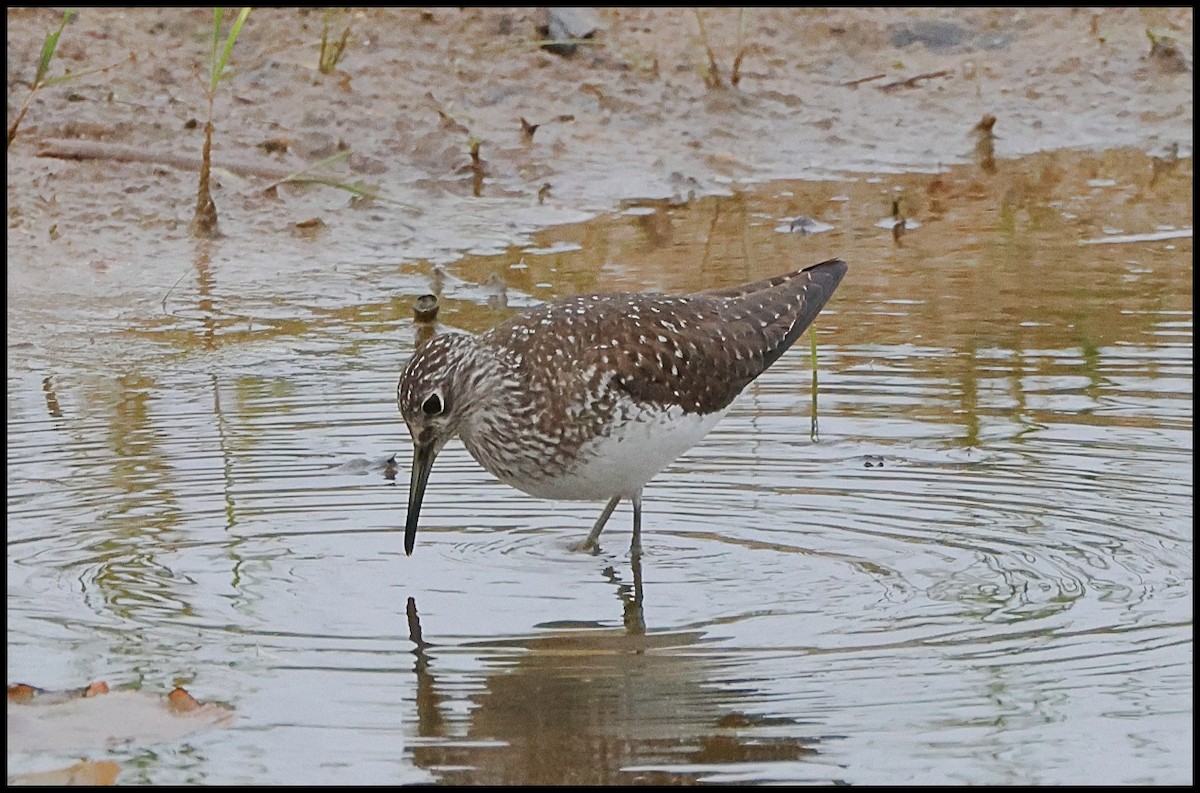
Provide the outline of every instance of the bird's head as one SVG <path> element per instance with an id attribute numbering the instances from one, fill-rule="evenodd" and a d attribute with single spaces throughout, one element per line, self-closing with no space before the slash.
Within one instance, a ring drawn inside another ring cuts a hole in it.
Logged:
<path id="1" fill-rule="evenodd" d="M 412 554 L 422 499 L 435 458 L 447 442 L 458 433 L 476 390 L 471 360 L 477 349 L 475 337 L 458 333 L 435 335 L 419 348 L 408 363 L 399 381 L 397 392 L 398 406 L 412 437 L 414 448 L 405 536 L 406 554 Z"/>

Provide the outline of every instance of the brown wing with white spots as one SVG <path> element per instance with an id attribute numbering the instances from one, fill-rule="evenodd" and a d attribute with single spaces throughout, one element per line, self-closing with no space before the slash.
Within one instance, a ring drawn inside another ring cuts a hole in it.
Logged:
<path id="1" fill-rule="evenodd" d="M 745 387 L 785 352 L 814 320 L 840 282 L 847 268 L 844 262 L 832 260 L 789 274 L 739 287 L 709 292 L 671 301 L 662 313 L 671 315 L 664 333 L 656 333 L 651 343 L 656 355 L 633 376 L 620 378 L 621 385 L 634 399 L 681 404 L 689 412 L 708 413 L 725 408 Z"/>
<path id="2" fill-rule="evenodd" d="M 610 294 L 570 298 L 520 316 L 488 333 L 497 343 L 520 352 L 519 368 L 527 375 L 531 391 L 546 389 L 560 395 L 557 404 L 612 406 L 613 400 L 625 395 L 644 404 L 679 405 L 689 412 L 704 414 L 723 409 L 803 333 L 827 301 L 847 270 L 844 263 L 833 259 L 804 270 L 749 285 L 683 297 L 647 294 Z"/>
<path id="3" fill-rule="evenodd" d="M 763 282 L 765 287 L 730 298 L 738 310 L 743 310 L 757 317 L 767 345 L 764 349 L 764 369 L 772 364 L 803 334 L 826 304 L 847 272 L 847 263 L 834 258 L 791 274 Z"/>
<path id="4" fill-rule="evenodd" d="M 830 290 L 834 289 L 847 268 L 843 261 L 836 259 L 831 259 L 803 269 L 755 282 L 728 287 L 707 290 L 697 294 L 733 298 L 746 296 L 781 286 L 798 279 L 821 278 L 827 278 L 833 275 L 834 271 L 840 271 L 841 275 L 837 275 Z"/>

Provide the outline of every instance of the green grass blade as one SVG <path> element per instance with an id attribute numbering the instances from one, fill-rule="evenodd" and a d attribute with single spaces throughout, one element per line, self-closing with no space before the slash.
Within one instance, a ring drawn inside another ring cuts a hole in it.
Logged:
<path id="1" fill-rule="evenodd" d="M 287 176 L 283 181 L 293 181 L 304 174 L 314 170 L 331 164 L 349 157 L 351 153 L 350 149 L 344 149 L 328 157 L 310 164 L 303 169 Z"/>
<path id="2" fill-rule="evenodd" d="M 74 13 L 73 9 L 68 8 L 64 10 L 62 19 L 57 30 L 47 35 L 40 54 L 34 85 L 40 85 L 48 72 L 56 50 L 57 44 L 66 24 Z"/>
<path id="3" fill-rule="evenodd" d="M 223 17 L 223 8 L 214 8 L 214 33 L 212 55 L 212 70 L 210 82 L 211 89 L 215 92 L 217 85 L 224 73 L 229 61 L 232 49 L 247 18 L 252 9 L 251 7 L 245 7 L 240 10 L 222 47 L 220 43 L 220 28 Z"/>
<path id="4" fill-rule="evenodd" d="M 234 23 L 226 40 L 218 67 L 216 71 L 217 79 L 223 75 L 231 54 L 232 49 L 241 30 L 251 10 L 251 7 L 244 7 L 240 11 Z"/>
<path id="5" fill-rule="evenodd" d="M 220 33 L 224 10 L 223 7 L 214 7 L 214 13 L 213 34 L 212 49 L 210 57 L 210 89 L 215 92 L 216 85 L 219 77 L 219 73 L 216 67 L 217 61 L 217 55 L 220 45 Z"/>
<path id="6" fill-rule="evenodd" d="M 43 82 L 41 87 L 47 88 L 80 77 L 105 71 L 111 69 L 128 61 L 132 60 L 132 54 L 131 56 L 115 63 L 75 72 L 68 72 L 59 76 L 48 78 Z"/>

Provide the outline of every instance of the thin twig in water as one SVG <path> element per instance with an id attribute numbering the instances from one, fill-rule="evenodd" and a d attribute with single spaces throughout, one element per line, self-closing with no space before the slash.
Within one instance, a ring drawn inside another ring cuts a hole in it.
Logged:
<path id="1" fill-rule="evenodd" d="M 878 90 L 891 91 L 901 87 L 908 88 L 918 87 L 917 85 L 918 81 L 936 78 L 952 76 L 952 70 L 941 70 L 934 72 L 930 72 L 919 74 L 907 79 L 895 81 L 881 86 L 877 86 Z"/>
<path id="2" fill-rule="evenodd" d="M 177 286 L 181 283 L 184 278 L 186 278 L 190 271 L 190 269 L 185 271 L 169 289 L 162 299 L 161 306 L 164 313 L 167 313 L 166 304 L 170 295 Z"/>
<path id="3" fill-rule="evenodd" d="M 861 84 L 872 81 L 882 79 L 886 77 L 886 73 L 882 73 L 850 81 L 842 84 L 843 87 L 856 87 Z"/>

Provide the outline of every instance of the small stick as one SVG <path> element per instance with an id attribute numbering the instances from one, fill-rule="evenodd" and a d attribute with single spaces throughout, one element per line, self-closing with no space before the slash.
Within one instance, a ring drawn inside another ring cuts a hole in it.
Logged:
<path id="1" fill-rule="evenodd" d="M 952 70 L 941 70 L 939 71 L 920 74 L 904 80 L 895 81 L 876 88 L 880 90 L 889 91 L 902 87 L 912 88 L 917 86 L 917 81 L 941 77 L 946 77 L 952 75 Z"/>
<path id="2" fill-rule="evenodd" d="M 843 87 L 856 87 L 861 84 L 872 81 L 885 78 L 887 73 L 878 74 L 843 83 Z"/>

